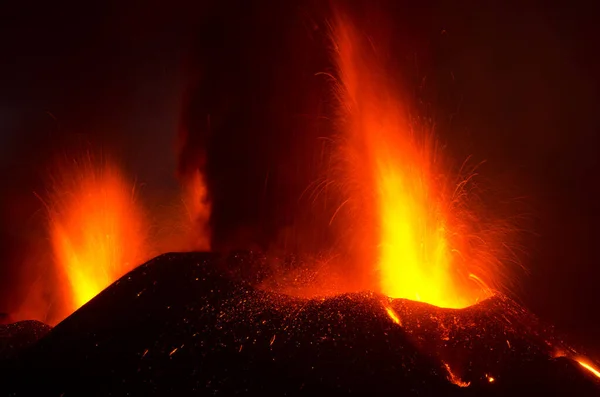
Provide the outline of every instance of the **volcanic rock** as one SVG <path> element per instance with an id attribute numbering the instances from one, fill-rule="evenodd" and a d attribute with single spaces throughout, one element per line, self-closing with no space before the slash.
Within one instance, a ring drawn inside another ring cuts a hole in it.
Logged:
<path id="1" fill-rule="evenodd" d="M 51 330 L 51 327 L 41 322 L 33 320 L 27 320 L 10 324 L 0 325 L 0 360 L 7 360 L 19 353 L 21 350 L 26 348 L 37 341 Z"/>
<path id="2" fill-rule="evenodd" d="M 339 395 L 343 394 L 443 396 L 558 395 L 599 396 L 600 387 L 596 378 L 568 357 L 555 357 L 557 349 L 567 349 L 530 314 L 506 297 L 496 296 L 466 309 L 452 310 L 400 299 L 395 300 L 370 292 L 341 295 L 329 298 L 303 299 L 258 289 L 221 271 L 228 260 L 213 253 L 164 254 L 127 274 L 59 324 L 35 345 L 25 350 L 3 370 L 9 381 L 2 389 L 12 396 L 41 395 L 52 396 L 163 395 L 167 396 L 247 394 L 276 395 Z"/>

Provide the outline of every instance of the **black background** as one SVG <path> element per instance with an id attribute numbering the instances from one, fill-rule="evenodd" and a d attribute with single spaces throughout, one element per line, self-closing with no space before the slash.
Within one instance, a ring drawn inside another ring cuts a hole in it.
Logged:
<path id="1" fill-rule="evenodd" d="M 41 205 L 33 193 L 41 191 L 50 156 L 79 141 L 91 142 L 118 157 L 131 176 L 145 185 L 144 195 L 155 198 L 177 188 L 176 169 L 203 165 L 198 148 L 207 147 L 206 168 L 214 209 L 212 221 L 215 249 L 281 246 L 290 248 L 294 228 L 309 230 L 320 223 L 307 215 L 308 207 L 297 199 L 319 170 L 320 118 L 330 98 L 326 82 L 314 74 L 329 68 L 322 32 L 323 7 L 320 2 L 152 2 L 108 2 L 101 6 L 61 2 L 43 4 L 16 2 L 1 5 L 0 42 L 2 61 L 0 68 L 0 175 L 2 182 L 1 213 L 0 311 L 13 312 L 38 275 L 49 271 L 44 265 L 24 260 L 35 239 L 43 235 Z M 524 252 L 520 256 L 529 273 L 514 271 L 519 283 L 515 293 L 527 307 L 594 352 L 600 355 L 597 282 L 599 274 L 598 227 L 598 120 L 599 90 L 597 50 L 596 10 L 575 1 L 553 6 L 529 2 L 470 2 L 432 1 L 416 5 L 405 2 L 380 2 L 394 23 L 396 49 L 414 84 L 426 76 L 428 84 L 419 91 L 436 120 L 440 136 L 455 159 L 487 160 L 480 172 L 488 183 L 527 206 L 521 207 L 527 232 L 520 237 Z M 182 120 L 191 133 L 187 149 L 179 160 L 176 155 L 175 142 Z M 210 132 L 206 131 L 206 114 L 211 114 Z"/>

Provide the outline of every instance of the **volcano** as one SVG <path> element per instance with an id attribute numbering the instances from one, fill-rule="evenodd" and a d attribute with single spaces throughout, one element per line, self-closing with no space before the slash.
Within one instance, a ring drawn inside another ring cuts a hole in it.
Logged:
<path id="1" fill-rule="evenodd" d="M 4 359 L 2 364 L 7 395 L 46 395 L 50 396 L 95 395 L 228 395 L 237 393 L 280 395 L 342 394 L 401 395 L 599 395 L 600 381 L 572 358 L 576 353 L 555 336 L 553 331 L 509 298 L 498 294 L 466 309 L 447 309 L 404 299 L 393 299 L 371 292 L 345 294 L 324 298 L 303 299 L 261 289 L 235 277 L 227 269 L 244 265 L 249 268 L 261 269 L 261 256 L 239 253 L 229 256 L 205 253 L 172 253 L 159 256 L 125 275 L 60 323 L 35 343 Z"/>

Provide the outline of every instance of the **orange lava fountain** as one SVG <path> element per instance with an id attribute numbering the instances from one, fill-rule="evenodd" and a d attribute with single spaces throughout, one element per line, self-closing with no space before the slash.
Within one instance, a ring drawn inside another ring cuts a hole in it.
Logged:
<path id="1" fill-rule="evenodd" d="M 141 209 L 135 199 L 133 184 L 128 182 L 116 166 L 105 160 L 98 161 L 89 155 L 62 165 L 54 176 L 50 200 L 47 206 L 49 213 L 49 228 L 55 263 L 68 279 L 68 284 L 64 286 L 63 294 L 70 307 L 65 307 L 66 316 L 87 302 L 111 283 L 150 257 L 147 245 L 147 226 Z"/>
<path id="2" fill-rule="evenodd" d="M 342 109 L 340 156 L 344 164 L 347 194 L 354 202 L 354 225 L 358 217 L 362 221 L 359 233 L 367 240 L 372 236 L 377 236 L 371 251 L 364 254 L 364 260 L 378 256 L 378 274 L 380 291 L 387 296 L 422 301 L 441 307 L 454 308 L 465 307 L 491 295 L 480 275 L 475 274 L 464 257 L 469 249 L 467 242 L 458 235 L 464 228 L 457 216 L 455 194 L 461 186 L 449 189 L 440 170 L 440 160 L 436 154 L 436 143 L 428 130 L 419 128 L 410 116 L 409 110 L 395 88 L 370 41 L 357 32 L 347 18 L 338 15 L 333 34 L 339 72 L 338 94 Z"/>

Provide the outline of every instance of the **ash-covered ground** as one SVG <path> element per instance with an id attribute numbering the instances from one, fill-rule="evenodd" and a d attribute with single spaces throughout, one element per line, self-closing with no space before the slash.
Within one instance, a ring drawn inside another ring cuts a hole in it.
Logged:
<path id="1" fill-rule="evenodd" d="M 464 395 L 468 396 L 539 395 L 590 396 L 600 395 L 600 381 L 569 357 L 556 357 L 559 350 L 568 356 L 572 352 L 534 317 L 508 298 L 497 296 L 463 310 L 442 309 L 425 304 L 368 293 L 345 294 L 327 298 L 303 299 L 258 289 L 227 271 L 249 261 L 260 260 L 250 255 L 225 258 L 215 254 L 164 254 L 139 267 L 116 282 L 33 344 L 25 344 L 1 359 L 2 372 L 6 377 L 0 388 L 5 395 L 20 396 L 36 395 L 53 396 L 163 395 L 167 396 L 248 394 L 275 395 L 337 395 L 344 394 L 441 396 Z M 37 323 L 21 323 L 18 327 L 32 329 L 41 326 Z"/>

